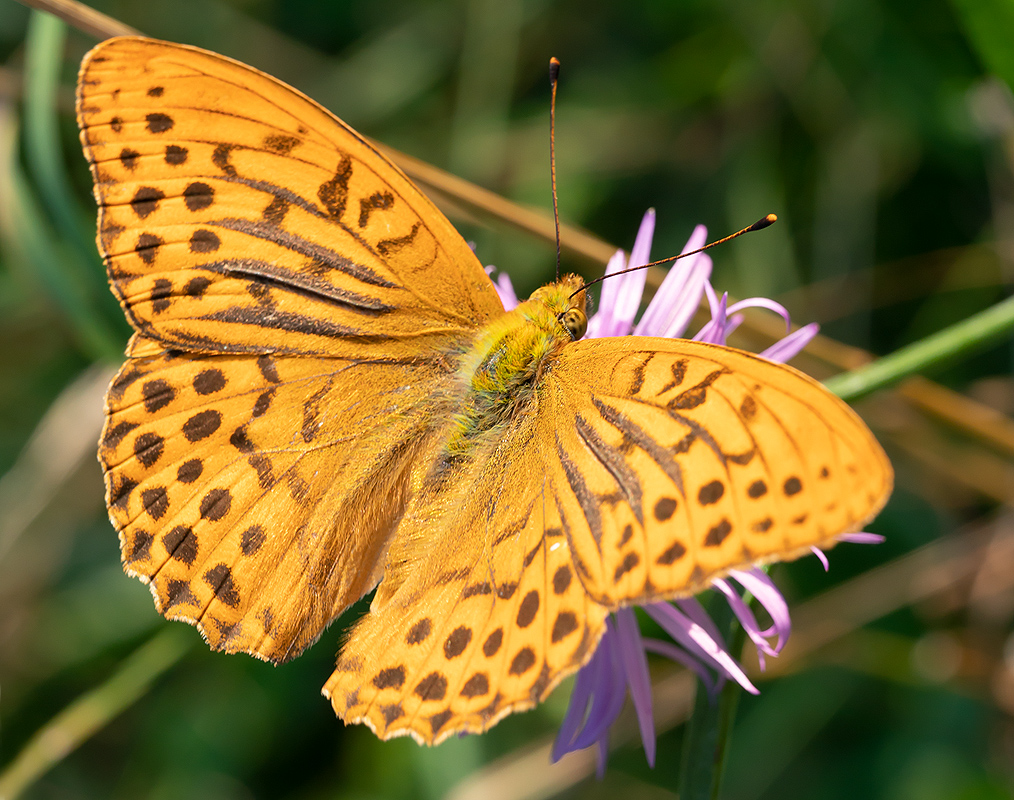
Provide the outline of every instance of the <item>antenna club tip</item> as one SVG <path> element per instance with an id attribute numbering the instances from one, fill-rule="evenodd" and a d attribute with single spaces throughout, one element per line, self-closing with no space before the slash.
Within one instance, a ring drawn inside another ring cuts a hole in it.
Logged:
<path id="1" fill-rule="evenodd" d="M 756 231 L 767 227 L 777 221 L 777 215 L 770 213 L 752 225 L 748 230 L 751 231 Z"/>
<path id="2" fill-rule="evenodd" d="M 560 66 L 560 62 L 557 58 L 553 57 L 550 60 L 549 68 L 551 81 L 555 83 L 558 78 Z"/>

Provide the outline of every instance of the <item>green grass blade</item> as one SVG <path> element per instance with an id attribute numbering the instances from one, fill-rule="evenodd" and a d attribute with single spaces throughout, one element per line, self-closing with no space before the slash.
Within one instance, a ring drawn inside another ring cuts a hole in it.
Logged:
<path id="1" fill-rule="evenodd" d="M 146 693 L 157 679 L 172 667 L 186 654 L 195 638 L 180 626 L 169 626 L 153 637 L 122 662 L 120 668 L 107 681 L 78 698 L 37 732 L 0 774 L 0 800 L 14 800 L 40 777 Z"/>
<path id="2" fill-rule="evenodd" d="M 874 391 L 891 385 L 911 375 L 975 349 L 980 349 L 1014 329 L 1014 296 L 945 329 L 896 351 L 854 371 L 835 376 L 825 382 L 825 387 L 846 401 L 852 402 Z"/>

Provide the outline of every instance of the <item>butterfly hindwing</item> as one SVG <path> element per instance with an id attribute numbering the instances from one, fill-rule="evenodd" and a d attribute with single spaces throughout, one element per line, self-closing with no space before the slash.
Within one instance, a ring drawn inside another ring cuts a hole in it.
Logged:
<path id="1" fill-rule="evenodd" d="M 252 68 L 202 50 L 147 39 L 122 38 L 101 43 L 85 58 L 79 78 L 78 115 L 83 146 L 92 168 L 100 214 L 98 239 L 113 289 L 135 329 L 167 346 L 202 352 L 270 352 L 340 356 L 404 355 L 476 327 L 503 311 L 491 283 L 462 237 L 406 177 L 360 136 L 307 97 Z"/>
<path id="2" fill-rule="evenodd" d="M 120 532 L 125 568 L 150 583 L 159 608 L 166 616 L 197 624 L 215 649 L 246 652 L 275 661 L 287 660 L 314 641 L 333 618 L 378 582 L 392 533 L 408 496 L 412 465 L 424 456 L 431 438 L 431 364 L 365 365 L 333 359 L 238 355 L 204 356 L 167 352 L 127 361 L 107 395 L 107 420 L 100 448 L 111 518 Z M 135 350 L 152 350 L 151 343 L 135 343 Z"/>
<path id="3" fill-rule="evenodd" d="M 714 577 L 767 560 L 787 560 L 809 552 L 812 546 L 831 547 L 840 534 L 857 530 L 878 512 L 890 491 L 892 473 L 885 455 L 859 418 L 847 406 L 799 371 L 735 349 L 681 340 L 631 337 L 585 341 L 563 349 L 547 380 L 553 405 L 545 410 L 557 420 L 555 461 L 549 465 L 552 483 L 571 540 L 576 566 L 591 597 L 610 607 L 694 593 L 706 588 Z"/>
<path id="4" fill-rule="evenodd" d="M 483 732 L 507 713 L 531 708 L 591 656 L 605 626 L 606 609 L 590 598 L 573 570 L 566 534 L 539 465 L 537 437 L 532 435 L 541 423 L 531 419 L 506 434 L 499 445 L 477 456 L 471 466 L 455 473 L 447 489 L 423 490 L 406 513 L 399 542 L 408 541 L 408 553 L 392 552 L 392 559 L 408 558 L 403 581 L 389 572 L 369 613 L 354 627 L 325 690 L 337 713 L 348 722 L 366 722 L 383 738 L 406 734 L 432 744 L 456 732 Z M 437 529 L 425 524 L 435 508 L 454 508 Z M 432 534 L 412 547 L 413 534 Z"/>

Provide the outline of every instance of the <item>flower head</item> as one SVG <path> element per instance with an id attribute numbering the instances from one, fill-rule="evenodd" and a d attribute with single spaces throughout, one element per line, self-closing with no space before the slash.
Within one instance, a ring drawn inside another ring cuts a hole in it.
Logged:
<path id="1" fill-rule="evenodd" d="M 644 605 L 642 610 L 672 638 L 672 642 L 642 636 L 633 608 L 620 608 L 607 620 L 606 631 L 591 659 L 577 674 L 568 709 L 553 747 L 553 761 L 572 751 L 596 745 L 600 777 L 604 770 L 608 749 L 609 729 L 622 710 L 628 691 L 635 709 L 648 763 L 654 767 L 656 742 L 646 653 L 652 652 L 681 664 L 696 673 L 712 698 L 727 680 L 734 680 L 750 693 L 759 693 L 739 663 L 729 651 L 717 627 L 696 598 L 684 598 Z M 783 306 L 767 298 L 751 298 L 729 305 L 726 293 L 719 297 L 710 283 L 712 261 L 705 252 L 676 261 L 639 320 L 635 322 L 646 280 L 646 270 L 628 272 L 604 283 L 598 311 L 589 319 L 586 338 L 627 335 L 681 337 L 706 296 L 711 318 L 692 338 L 698 341 L 724 345 L 729 334 L 743 322 L 742 310 L 752 307 L 766 308 L 784 317 L 788 334 L 759 355 L 781 363 L 796 356 L 818 332 L 817 324 L 808 324 L 792 332 L 789 314 Z M 779 655 L 792 629 L 786 600 L 762 568 L 746 570 L 731 570 L 725 578 L 714 579 L 711 584 L 725 599 L 756 650 L 761 669 L 765 668 L 765 657 Z M 607 264 L 606 276 L 649 263 L 656 213 L 650 209 L 644 216 L 628 260 L 620 249 Z M 500 273 L 495 284 L 501 299 L 508 310 L 519 303 L 508 276 Z M 700 225 L 695 228 L 683 250 L 684 254 L 705 245 L 706 229 Z M 880 542 L 883 538 L 866 532 L 841 535 L 840 540 L 867 543 Z M 746 594 L 755 599 L 771 620 L 764 628 L 751 609 Z M 828 560 L 821 550 L 812 548 L 826 569 Z"/>

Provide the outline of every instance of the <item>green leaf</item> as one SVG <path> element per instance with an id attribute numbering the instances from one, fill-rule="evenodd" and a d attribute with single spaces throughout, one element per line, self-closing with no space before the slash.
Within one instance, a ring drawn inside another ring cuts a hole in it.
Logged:
<path id="1" fill-rule="evenodd" d="M 970 43 L 987 69 L 1001 78 L 1009 85 L 1014 87 L 1014 9 L 1014 0 L 951 0 L 952 5 L 964 29 Z"/>

